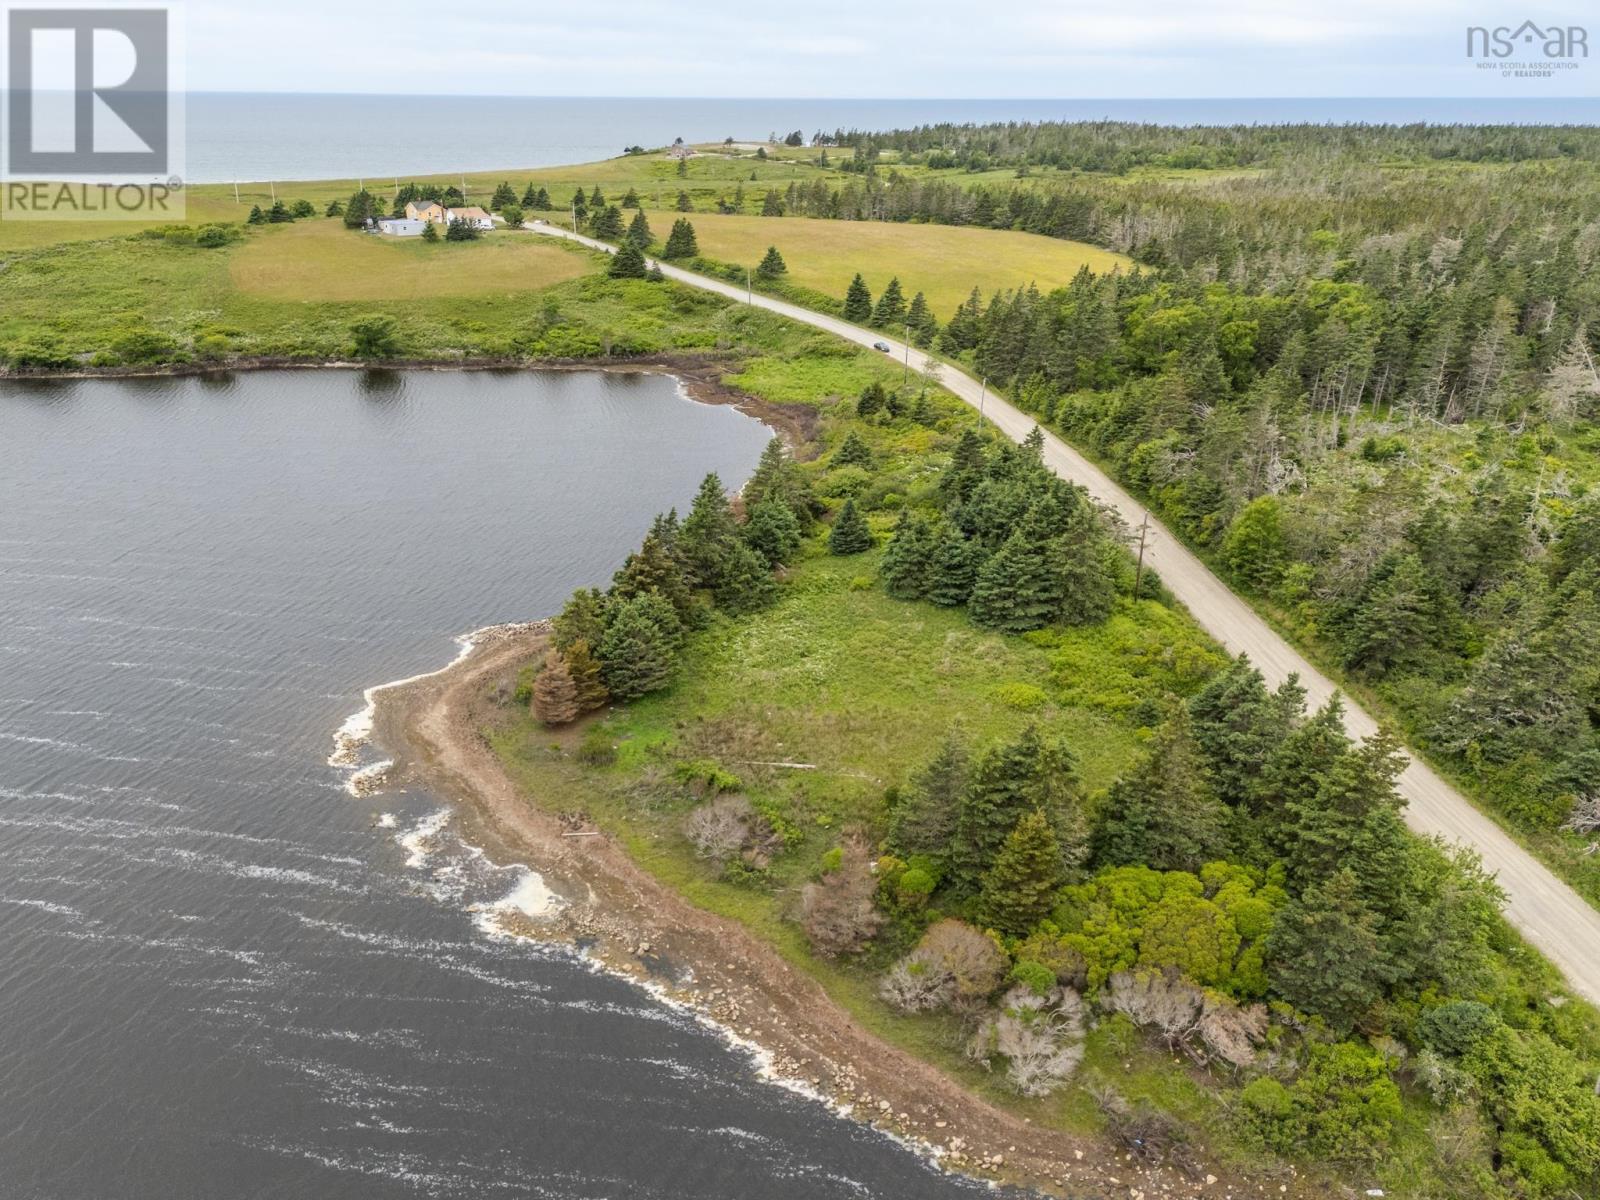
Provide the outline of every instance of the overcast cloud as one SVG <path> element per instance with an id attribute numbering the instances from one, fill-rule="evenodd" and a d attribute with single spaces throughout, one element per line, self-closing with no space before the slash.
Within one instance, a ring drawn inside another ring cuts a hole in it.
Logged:
<path id="1" fill-rule="evenodd" d="M 781 5 L 738 0 L 637 1 L 566 5 L 512 0 L 384 0 L 378 4 L 342 5 L 320 0 L 190 0 L 187 13 L 190 89 L 615 96 L 956 97 L 1593 96 L 1600 90 L 1600 35 L 1594 38 L 1597 57 L 1551 79 L 1517 79 L 1474 67 L 1465 54 L 1467 25 L 1519 25 L 1525 20 L 1600 28 L 1600 9 L 1593 4 L 1436 0 L 1165 0 L 954 3 L 950 0 L 817 0 Z"/>

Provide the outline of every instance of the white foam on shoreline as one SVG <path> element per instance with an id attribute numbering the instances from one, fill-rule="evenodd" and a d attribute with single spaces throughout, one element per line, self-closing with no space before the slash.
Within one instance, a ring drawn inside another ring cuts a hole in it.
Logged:
<path id="1" fill-rule="evenodd" d="M 380 692 L 445 673 L 472 652 L 484 634 L 507 627 L 503 625 L 490 625 L 455 638 L 458 650 L 454 658 L 443 667 L 375 685 L 364 690 L 362 708 L 345 719 L 333 735 L 333 749 L 327 761 L 329 766 L 350 769 L 359 767 L 359 753 L 373 733 L 377 696 Z"/>
<path id="2" fill-rule="evenodd" d="M 385 759 L 370 764 L 355 770 L 345 783 L 345 790 L 353 796 L 360 797 L 381 791 L 388 774 L 394 764 L 393 760 Z"/>
<path id="3" fill-rule="evenodd" d="M 856 1117 L 854 1104 L 840 1101 L 807 1081 L 779 1071 L 775 1052 L 713 1017 L 697 1000 L 678 997 L 659 982 L 613 967 L 590 951 L 578 951 L 578 958 L 592 970 L 608 974 L 634 985 L 668 1011 L 689 1018 L 747 1056 L 758 1079 L 820 1105 L 841 1118 L 865 1121 L 878 1114 Z M 523 864 L 497 865 L 482 850 L 456 835 L 448 841 L 470 862 L 494 872 L 517 872 L 514 884 L 497 901 L 466 905 L 475 927 L 484 937 L 549 948 L 554 945 L 504 922 L 515 913 L 534 920 L 549 917 L 565 904 L 538 872 Z M 458 653 L 446 666 L 365 689 L 362 709 L 348 717 L 334 734 L 334 747 L 327 764 L 351 771 L 344 788 L 355 797 L 380 792 L 393 762 L 384 760 L 363 764 L 360 756 L 374 729 L 378 693 L 444 673 L 470 655 L 486 634 L 527 627 L 515 624 L 490 625 L 456 638 Z M 426 890 L 442 903 L 461 903 L 467 886 L 465 863 L 445 853 L 444 834 L 454 811 L 446 806 L 421 818 L 413 827 L 395 836 L 395 841 L 405 852 L 405 867 L 421 871 L 438 855 L 446 860 L 433 868 Z M 873 1124 L 871 1129 L 941 1170 L 947 1150 L 937 1144 Z M 393 829 L 397 823 L 394 813 L 384 812 L 377 819 L 378 828 Z M 995 1182 L 977 1179 L 994 1190 Z M 680 379 L 679 389 L 692 400 Z"/>
<path id="4" fill-rule="evenodd" d="M 731 1047 L 747 1054 L 758 1079 L 819 1104 L 838 1117 L 868 1124 L 877 1133 L 942 1170 L 947 1170 L 942 1161 L 947 1152 L 945 1148 L 918 1137 L 903 1134 L 870 1122 L 875 1113 L 855 1117 L 855 1106 L 831 1096 L 806 1080 L 786 1074 L 778 1069 L 775 1054 L 765 1046 L 717 1020 L 696 1002 L 678 997 L 657 981 L 616 970 L 592 955 L 586 954 L 585 959 L 597 969 L 631 982 L 664 1006 L 688 1016 L 701 1026 L 715 1033 Z M 994 1189 L 994 1181 L 977 1179 Z"/>

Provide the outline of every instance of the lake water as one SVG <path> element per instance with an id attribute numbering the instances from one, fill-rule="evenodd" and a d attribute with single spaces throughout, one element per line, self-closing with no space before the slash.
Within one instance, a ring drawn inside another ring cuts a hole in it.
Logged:
<path id="1" fill-rule="evenodd" d="M 1594 123 L 1600 120 L 1600 100 L 1590 98 L 1424 99 L 1078 99 L 980 100 L 585 98 L 445 96 L 419 104 L 414 96 L 192 93 L 187 102 L 187 177 L 195 183 L 361 177 L 379 179 L 425 174 L 583 163 L 619 155 L 628 145 L 663 146 L 680 136 L 691 142 L 763 138 L 773 133 L 900 128 L 947 121 L 964 122 L 1115 119 L 1163 124 L 1322 122 Z"/>
<path id="2" fill-rule="evenodd" d="M 515 898 L 527 872 L 490 865 L 451 835 L 448 811 L 425 793 L 352 798 L 328 758 L 333 733 L 370 684 L 442 666 L 463 630 L 551 613 L 574 586 L 604 582 L 658 509 L 687 503 L 706 469 L 737 486 L 752 468 L 769 432 L 734 410 L 693 404 L 665 377 L 556 373 L 370 373 L 272 372 L 208 380 L 0 383 L 0 1195 L 9 1200 L 221 1200 L 225 1198 L 526 1197 L 625 1200 L 874 1197 L 939 1200 L 982 1190 L 940 1175 L 896 1143 L 758 1078 L 750 1059 L 686 1016 L 566 955 L 495 935 L 479 907 Z"/>

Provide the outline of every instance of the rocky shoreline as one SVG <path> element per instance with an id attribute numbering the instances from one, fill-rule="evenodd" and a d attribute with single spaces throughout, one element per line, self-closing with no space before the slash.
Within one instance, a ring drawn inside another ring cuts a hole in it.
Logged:
<path id="1" fill-rule="evenodd" d="M 610 836 L 543 809 L 520 793 L 482 733 L 504 715 L 489 695 L 543 649 L 549 635 L 548 622 L 487 628 L 471 636 L 471 649 L 445 670 L 372 690 L 371 738 L 392 758 L 384 784 L 418 784 L 454 803 L 464 835 L 498 861 L 525 863 L 539 872 L 558 900 L 544 915 L 509 914 L 500 922 L 506 934 L 575 945 L 610 970 L 631 978 L 665 1001 L 686 1008 L 753 1053 L 763 1075 L 906 1141 L 947 1169 L 1066 1196 L 1141 1199 L 1190 1196 L 1241 1198 L 1308 1194 L 1296 1179 L 1228 1179 L 1144 1163 L 1098 1139 L 1042 1129 L 973 1095 L 930 1065 L 878 1039 L 835 1003 L 819 984 L 738 923 L 698 909 L 638 866 Z"/>

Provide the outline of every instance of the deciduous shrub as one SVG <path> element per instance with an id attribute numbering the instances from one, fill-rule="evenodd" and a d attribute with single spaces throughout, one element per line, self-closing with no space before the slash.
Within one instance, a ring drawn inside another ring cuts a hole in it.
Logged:
<path id="1" fill-rule="evenodd" d="M 959 920 L 945 919 L 930 927 L 914 950 L 890 969 L 880 990 L 887 1003 L 908 1012 L 929 1011 L 949 1007 L 969 1009 L 984 1002 L 1006 975 L 1007 957 L 991 937 Z"/>
<path id="2" fill-rule="evenodd" d="M 994 1011 L 981 1023 L 968 1044 L 968 1056 L 988 1066 L 996 1056 L 1005 1060 L 1007 1080 L 1023 1096 L 1038 1098 L 1048 1095 L 1071 1077 L 1084 1055 L 1082 1002 L 1075 992 L 1050 986 L 1042 994 L 1026 983 L 1019 983 L 1008 991 Z"/>
<path id="3" fill-rule="evenodd" d="M 883 924 L 883 917 L 874 904 L 876 886 L 867 849 L 859 838 L 852 837 L 841 847 L 838 862 L 817 882 L 807 883 L 802 892 L 802 924 L 815 950 L 824 957 L 835 958 L 859 951 Z"/>

